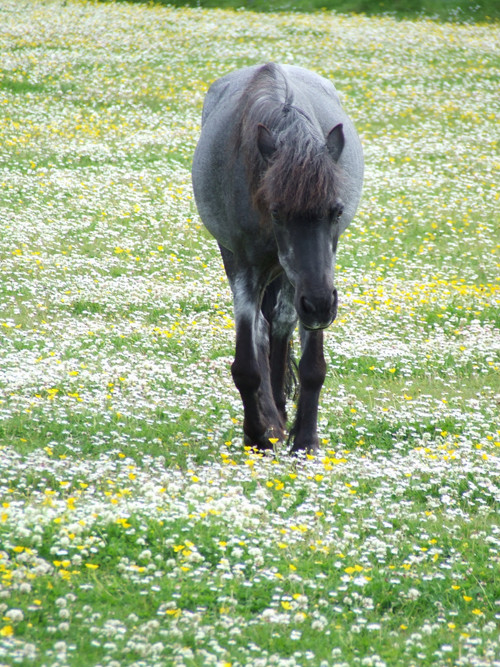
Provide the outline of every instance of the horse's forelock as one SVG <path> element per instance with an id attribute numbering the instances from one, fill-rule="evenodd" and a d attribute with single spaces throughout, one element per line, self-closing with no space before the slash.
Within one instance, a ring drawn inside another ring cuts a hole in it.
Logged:
<path id="1" fill-rule="evenodd" d="M 313 135 L 308 127 L 299 121 L 281 136 L 274 158 L 262 175 L 256 195 L 260 207 L 276 207 L 284 218 L 299 217 L 320 217 L 326 215 L 336 205 L 339 176 L 339 169 L 330 156 L 325 146 Z"/>
<path id="2" fill-rule="evenodd" d="M 284 217 L 289 218 L 294 216 L 311 217 L 325 215 L 336 203 L 339 169 L 330 156 L 323 140 L 317 136 L 305 114 L 294 107 L 283 72 L 274 64 L 268 64 L 258 70 L 248 85 L 243 98 L 244 106 L 237 144 L 245 159 L 250 188 L 255 206 L 264 219 L 268 219 L 270 207 L 276 207 Z M 258 150 L 257 135 L 259 123 L 265 125 L 276 138 L 277 148 L 268 164 Z"/>

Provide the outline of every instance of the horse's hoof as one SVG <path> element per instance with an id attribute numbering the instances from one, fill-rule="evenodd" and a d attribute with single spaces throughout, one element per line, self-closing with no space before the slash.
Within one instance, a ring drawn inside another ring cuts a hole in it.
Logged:
<path id="1" fill-rule="evenodd" d="M 303 442 L 296 440 L 290 450 L 290 454 L 295 455 L 305 454 L 310 455 L 316 455 L 319 449 L 319 442 L 317 441 L 309 442 L 311 441 Z"/>
<path id="2" fill-rule="evenodd" d="M 262 436 L 255 438 L 253 438 L 246 434 L 244 434 L 244 442 L 245 446 L 254 447 L 262 451 L 271 450 L 275 449 L 276 445 L 284 441 L 284 433 L 282 430 L 278 430 L 274 428 L 268 428 Z"/>

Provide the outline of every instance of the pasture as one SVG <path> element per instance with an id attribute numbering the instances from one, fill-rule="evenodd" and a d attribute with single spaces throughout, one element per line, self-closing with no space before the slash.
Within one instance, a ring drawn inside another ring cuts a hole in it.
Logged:
<path id="1" fill-rule="evenodd" d="M 319 13 L 268 14 L 74 1 L 0 0 L 0 223 L 0 665 L 290 667 L 500 665 L 499 385 L 500 343 L 498 90 L 500 67 L 499 24 L 453 24 Z M 364 195 L 356 218 L 339 242 L 337 276 L 340 312 L 324 339 L 329 370 L 320 401 L 320 452 L 315 457 L 263 456 L 243 446 L 241 401 L 230 375 L 234 338 L 231 296 L 216 244 L 203 229 L 194 205 L 190 176 L 191 157 L 199 134 L 203 98 L 210 82 L 234 68 L 270 60 L 301 65 L 332 79 L 363 141 L 366 164 Z"/>

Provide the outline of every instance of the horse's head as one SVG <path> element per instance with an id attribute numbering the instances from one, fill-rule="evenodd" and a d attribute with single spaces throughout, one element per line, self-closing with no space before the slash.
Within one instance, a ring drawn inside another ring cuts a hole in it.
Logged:
<path id="1" fill-rule="evenodd" d="M 259 150 L 268 164 L 262 180 L 261 192 L 270 210 L 274 237 L 277 245 L 279 261 L 295 290 L 295 307 L 301 322 L 307 329 L 320 329 L 328 327 L 337 316 L 337 291 L 334 285 L 334 272 L 336 249 L 341 230 L 339 222 L 343 209 L 342 203 L 336 194 L 339 176 L 337 163 L 344 146 L 344 136 L 341 124 L 333 128 L 323 144 L 313 140 L 291 143 L 291 135 L 278 141 L 264 125 L 259 126 L 258 141 Z"/>
<path id="2" fill-rule="evenodd" d="M 273 212 L 272 219 L 273 229 L 278 248 L 279 261 L 295 290 L 295 306 L 300 320 L 305 327 L 311 329 L 320 329 L 329 326 L 337 316 L 337 291 L 334 285 L 334 272 L 336 248 L 339 235 L 338 220 L 343 210 L 340 203 L 325 215 L 313 217 L 296 217 L 283 220 L 278 209 Z"/>

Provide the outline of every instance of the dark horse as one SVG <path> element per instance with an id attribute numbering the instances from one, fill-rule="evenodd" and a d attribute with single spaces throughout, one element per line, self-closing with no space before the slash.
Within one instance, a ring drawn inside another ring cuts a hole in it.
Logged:
<path id="1" fill-rule="evenodd" d="M 362 148 L 355 129 L 341 106 L 334 86 L 322 77 L 296 66 L 270 64 L 234 71 L 213 83 L 204 102 L 201 136 L 195 152 L 192 173 L 195 198 L 202 221 L 217 240 L 233 294 L 236 331 L 236 350 L 231 372 L 244 404 L 244 430 L 246 443 L 264 450 L 285 437 L 287 384 L 292 334 L 299 320 L 302 353 L 298 369 L 299 394 L 295 422 L 291 430 L 292 451 L 318 449 L 317 418 L 319 397 L 326 373 L 322 331 L 332 323 L 337 313 L 337 291 L 333 283 L 337 241 L 353 217 L 361 194 L 363 174 Z"/>

